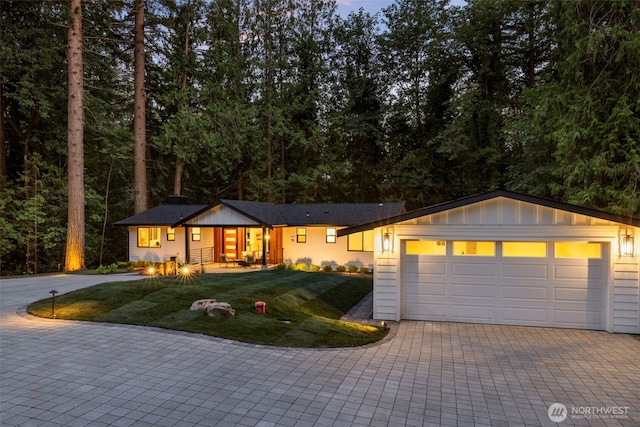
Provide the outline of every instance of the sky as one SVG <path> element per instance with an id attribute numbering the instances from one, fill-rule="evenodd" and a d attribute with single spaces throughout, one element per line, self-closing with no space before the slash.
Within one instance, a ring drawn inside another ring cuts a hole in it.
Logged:
<path id="1" fill-rule="evenodd" d="M 393 4 L 396 0 L 337 0 L 338 8 L 337 10 L 340 16 L 346 17 L 349 13 L 358 11 L 361 7 L 372 15 Z M 450 4 L 455 5 L 463 5 L 466 0 L 450 0 Z"/>

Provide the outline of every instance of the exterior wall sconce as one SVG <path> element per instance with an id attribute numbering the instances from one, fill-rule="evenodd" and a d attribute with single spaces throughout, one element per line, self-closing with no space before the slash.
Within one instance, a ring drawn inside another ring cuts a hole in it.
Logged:
<path id="1" fill-rule="evenodd" d="M 383 232 L 382 247 L 383 252 L 386 252 L 391 250 L 392 246 L 392 235 L 389 231 Z"/>
<path id="2" fill-rule="evenodd" d="M 621 236 L 621 255 L 626 256 L 633 256 L 634 254 L 634 240 L 633 236 L 629 234 L 624 234 L 626 235 Z"/>

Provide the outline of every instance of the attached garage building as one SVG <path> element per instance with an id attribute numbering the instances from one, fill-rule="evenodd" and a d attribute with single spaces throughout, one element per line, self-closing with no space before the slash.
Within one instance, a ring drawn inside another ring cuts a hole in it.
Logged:
<path id="1" fill-rule="evenodd" d="M 640 220 L 503 190 L 499 190 L 409 212 L 386 220 L 341 230 L 341 235 L 373 229 L 377 240 L 374 256 L 374 318 L 384 320 L 411 320 L 448 321 L 604 330 L 611 332 L 640 333 L 639 262 L 635 243 Z"/>

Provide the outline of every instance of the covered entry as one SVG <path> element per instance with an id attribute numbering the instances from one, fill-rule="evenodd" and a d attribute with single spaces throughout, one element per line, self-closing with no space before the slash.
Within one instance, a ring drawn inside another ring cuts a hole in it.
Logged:
<path id="1" fill-rule="evenodd" d="M 610 249 L 608 242 L 560 241 L 514 241 L 422 240 L 404 240 L 401 245 L 401 315 L 402 319 L 451 321 L 593 329 L 605 329 L 608 271 Z"/>

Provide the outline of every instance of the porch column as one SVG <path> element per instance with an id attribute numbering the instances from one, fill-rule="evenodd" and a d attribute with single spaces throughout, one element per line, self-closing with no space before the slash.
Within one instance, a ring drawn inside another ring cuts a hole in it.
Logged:
<path id="1" fill-rule="evenodd" d="M 266 259 L 267 255 L 267 249 L 268 242 L 266 238 L 266 227 L 263 226 L 262 229 L 263 250 L 262 251 L 262 268 L 263 270 L 267 269 L 267 264 Z"/>
<path id="2" fill-rule="evenodd" d="M 189 227 L 186 225 L 184 226 L 185 230 L 185 264 L 190 264 L 190 244 Z"/>

